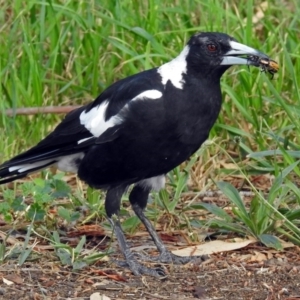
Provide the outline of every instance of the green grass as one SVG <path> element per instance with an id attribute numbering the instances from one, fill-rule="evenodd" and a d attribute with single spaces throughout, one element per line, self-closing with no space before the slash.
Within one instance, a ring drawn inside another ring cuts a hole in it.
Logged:
<path id="1" fill-rule="evenodd" d="M 197 31 L 219 31 L 228 33 L 239 41 L 264 52 L 280 63 L 280 72 L 272 79 L 257 69 L 238 66 L 231 69 L 222 77 L 223 105 L 222 111 L 210 135 L 216 144 L 198 152 L 208 159 L 220 155 L 237 164 L 239 173 L 247 179 L 250 174 L 268 173 L 278 179 L 283 171 L 299 159 L 300 131 L 300 42 L 300 8 L 296 0 L 285 3 L 279 0 L 262 2 L 258 1 L 160 1 L 156 0 L 142 1 L 101 1 L 33 0 L 26 2 L 20 0 L 6 1 L 0 0 L 1 5 L 0 20 L 0 69 L 1 75 L 0 98 L 0 111 L 10 108 L 56 105 L 77 105 L 89 102 L 108 86 L 117 80 L 164 63 L 177 55 L 181 50 L 191 34 Z M 2 112 L 0 119 L 0 163 L 38 142 L 61 120 L 62 115 L 7 116 Z M 295 163 L 292 171 L 281 178 L 282 187 L 276 189 L 272 196 L 281 200 L 273 217 L 287 225 L 274 234 L 289 236 L 295 242 L 300 243 L 299 235 L 293 226 L 299 215 L 289 215 L 300 206 L 300 195 L 293 180 L 300 175 L 299 167 Z M 183 215 L 181 225 L 190 225 L 178 207 L 184 206 L 180 201 L 181 194 L 188 190 L 185 184 L 187 177 L 185 172 L 178 168 L 170 176 L 168 191 L 154 197 L 154 206 L 149 208 L 149 216 L 157 221 L 162 215 L 160 208 L 167 209 L 170 216 Z M 214 171 L 215 179 L 225 179 L 230 170 L 223 168 Z M 228 145 L 235 142 L 235 151 L 238 155 L 231 160 L 227 155 Z M 82 203 L 84 197 L 80 191 L 76 195 L 72 195 L 73 205 Z M 253 185 L 251 188 L 261 201 L 268 201 L 268 195 L 261 195 Z M 135 218 L 131 218 L 124 225 L 129 230 L 137 225 Z M 5 198 L 12 204 L 15 200 L 4 193 Z M 88 197 L 88 201 L 97 202 L 94 195 Z M 194 164 L 199 163 L 199 158 L 195 155 Z M 277 148 L 280 155 L 270 152 Z M 211 188 L 213 184 L 207 184 L 207 188 Z M 244 160 L 250 154 L 250 160 Z M 128 216 L 128 211 L 121 212 Z M 39 200 L 34 201 L 41 206 Z M 47 213 L 43 205 L 42 210 Z"/>

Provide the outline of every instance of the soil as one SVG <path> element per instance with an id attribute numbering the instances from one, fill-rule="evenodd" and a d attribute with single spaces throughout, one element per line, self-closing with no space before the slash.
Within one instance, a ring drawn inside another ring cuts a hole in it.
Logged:
<path id="1" fill-rule="evenodd" d="M 167 278 L 160 279 L 144 276 L 139 277 L 132 275 L 130 271 L 119 267 L 109 261 L 99 263 L 78 271 L 73 271 L 68 267 L 64 267 L 57 261 L 53 262 L 52 258 L 47 261 L 45 257 L 40 261 L 28 262 L 19 267 L 12 261 L 2 265 L 0 269 L 2 280 L 0 284 L 0 299 L 32 299 L 36 300 L 45 299 L 68 299 L 72 300 L 87 299 L 95 300 L 106 299 L 198 299 L 206 300 L 213 299 L 230 299 L 269 300 L 278 299 L 293 300 L 300 299 L 300 261 L 299 256 L 300 252 L 298 247 L 293 247 L 281 252 L 269 249 L 257 244 L 252 244 L 243 249 L 211 255 L 206 261 L 199 265 L 191 263 L 183 266 L 173 265 L 163 265 L 167 273 Z M 109 257 L 122 259 L 114 254 Z"/>

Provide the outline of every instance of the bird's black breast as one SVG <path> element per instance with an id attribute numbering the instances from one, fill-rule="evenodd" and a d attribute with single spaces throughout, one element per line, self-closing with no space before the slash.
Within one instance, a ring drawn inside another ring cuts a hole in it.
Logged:
<path id="1" fill-rule="evenodd" d="M 164 174 L 168 172 L 191 156 L 201 145 L 207 139 L 209 132 L 217 117 L 221 106 L 221 97 L 219 85 L 208 88 L 188 81 L 183 89 L 175 88 L 169 81 L 166 85 L 162 98 L 145 100 L 133 101 L 123 113 L 122 117 L 123 121 L 116 139 L 110 142 L 93 146 L 84 157 L 78 171 L 79 177 L 92 186 L 97 187 L 108 186 L 125 182 L 133 183 L 142 179 Z"/>

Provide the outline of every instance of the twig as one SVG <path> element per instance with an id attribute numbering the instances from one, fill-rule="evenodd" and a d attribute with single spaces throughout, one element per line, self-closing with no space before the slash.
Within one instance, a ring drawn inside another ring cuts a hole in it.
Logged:
<path id="1" fill-rule="evenodd" d="M 54 106 L 38 107 L 20 108 L 12 109 L 8 109 L 4 112 L 7 116 L 22 115 L 33 115 L 41 113 L 42 114 L 65 114 L 75 109 L 81 107 L 79 106 L 76 105 L 72 106 Z"/>

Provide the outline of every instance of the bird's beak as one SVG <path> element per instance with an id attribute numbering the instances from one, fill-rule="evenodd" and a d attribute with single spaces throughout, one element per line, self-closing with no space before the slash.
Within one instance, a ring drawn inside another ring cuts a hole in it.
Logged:
<path id="1" fill-rule="evenodd" d="M 272 60 L 265 54 L 255 49 L 240 43 L 233 41 L 229 42 L 231 48 L 224 56 L 221 65 L 251 65 L 264 68 L 263 69 L 274 73 L 278 71 L 279 67 L 278 63 Z"/>

